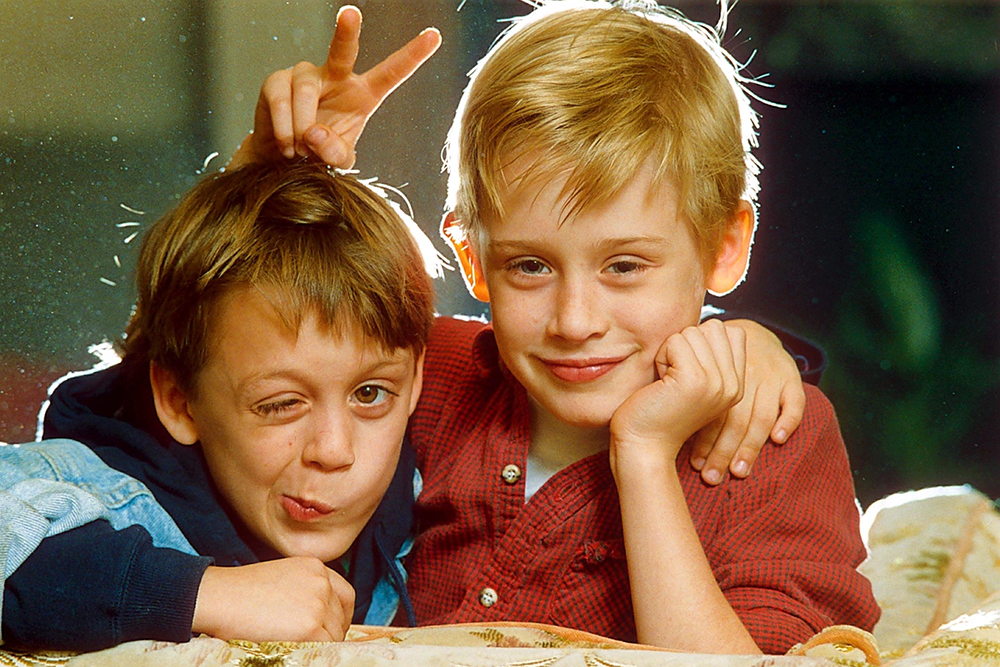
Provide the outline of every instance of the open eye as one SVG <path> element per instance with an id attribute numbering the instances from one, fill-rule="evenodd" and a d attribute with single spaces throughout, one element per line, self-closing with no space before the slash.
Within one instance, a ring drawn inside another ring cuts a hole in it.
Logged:
<path id="1" fill-rule="evenodd" d="M 550 268 L 540 260 L 532 258 L 516 260 L 508 265 L 509 269 L 525 275 L 541 275 L 549 272 Z"/>
<path id="2" fill-rule="evenodd" d="M 353 397 L 359 403 L 365 405 L 377 405 L 384 402 L 391 396 L 395 396 L 396 394 L 378 385 L 370 384 L 361 386 L 354 392 Z"/>
<path id="3" fill-rule="evenodd" d="M 615 274 L 627 274 L 639 272 L 645 267 L 638 262 L 633 260 L 619 260 L 609 264 L 606 268 L 607 272 Z"/>

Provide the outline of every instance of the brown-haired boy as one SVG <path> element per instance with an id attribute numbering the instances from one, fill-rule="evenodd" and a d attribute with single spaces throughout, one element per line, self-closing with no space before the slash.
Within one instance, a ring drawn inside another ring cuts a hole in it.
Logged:
<path id="1" fill-rule="evenodd" d="M 2 635 L 7 646 L 92 650 L 135 639 L 187 640 L 193 633 L 254 640 L 340 640 L 351 622 L 383 623 L 409 604 L 399 559 L 410 547 L 415 475 L 413 454 L 404 440 L 407 421 L 420 393 L 424 350 L 433 317 L 433 289 L 412 229 L 374 187 L 317 164 L 253 166 L 207 177 L 145 235 L 137 269 L 138 302 L 128 327 L 122 363 L 106 370 L 69 378 L 55 390 L 45 415 L 44 437 L 78 439 L 108 466 L 143 481 L 193 547 L 193 554 L 153 546 L 154 527 L 141 523 L 117 531 L 101 520 L 45 539 L 5 583 Z"/>
<path id="2" fill-rule="evenodd" d="M 740 331 L 713 320 L 698 324 L 705 291 L 724 295 L 743 279 L 755 226 L 756 162 L 751 153 L 754 118 L 733 63 L 711 32 L 649 2 L 566 2 L 549 2 L 515 25 L 475 69 L 449 137 L 450 206 L 441 229 L 461 260 L 471 291 L 491 304 L 492 324 L 440 321 L 429 338 L 424 392 L 409 426 L 426 484 L 417 504 L 421 533 L 407 564 L 419 623 L 513 620 L 546 622 L 691 651 L 780 653 L 827 625 L 845 622 L 870 629 L 879 615 L 869 584 L 855 569 L 865 556 L 847 457 L 832 408 L 819 391 L 808 387 L 804 422 L 786 446 L 765 448 L 752 478 L 709 487 L 687 464 L 693 434 L 726 413 L 743 388 L 744 342 Z M 316 126 L 295 122 L 295 145 L 324 159 L 332 132 L 321 113 Z M 265 89 L 264 102 L 283 97 Z"/>

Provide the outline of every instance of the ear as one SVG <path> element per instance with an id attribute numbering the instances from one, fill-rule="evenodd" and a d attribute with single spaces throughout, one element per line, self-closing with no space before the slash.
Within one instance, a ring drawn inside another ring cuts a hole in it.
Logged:
<path id="1" fill-rule="evenodd" d="M 441 224 L 440 234 L 450 245 L 460 264 L 467 288 L 474 297 L 483 302 L 489 302 L 489 295 L 480 260 L 468 241 L 467 235 L 452 212 L 448 211 L 443 218 Z"/>
<path id="2" fill-rule="evenodd" d="M 716 296 L 722 296 L 734 290 L 744 279 L 747 271 L 756 224 L 755 210 L 748 201 L 742 199 L 725 233 L 716 259 L 707 276 L 706 285 L 708 292 Z"/>
<path id="3" fill-rule="evenodd" d="M 424 367 L 425 353 L 422 353 L 416 361 L 415 372 L 409 407 L 409 415 L 412 415 L 417 405 L 418 400 L 422 390 L 423 368 Z"/>
<path id="4" fill-rule="evenodd" d="M 185 445 L 191 445 L 199 440 L 198 432 L 195 422 L 190 413 L 190 404 L 186 395 L 178 383 L 174 374 L 151 361 L 149 371 L 149 378 L 156 410 L 159 420 L 173 438 L 178 442 Z"/>

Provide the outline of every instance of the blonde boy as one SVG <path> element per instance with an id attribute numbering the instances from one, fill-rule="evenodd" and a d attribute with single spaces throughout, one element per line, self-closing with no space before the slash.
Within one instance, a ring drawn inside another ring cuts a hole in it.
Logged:
<path id="1" fill-rule="evenodd" d="M 785 448 L 765 448 L 752 478 L 712 487 L 686 464 L 693 434 L 723 416 L 744 392 L 745 343 L 742 331 L 712 320 L 699 324 L 705 291 L 723 295 L 738 286 L 746 271 L 754 228 L 757 165 L 751 153 L 754 119 L 736 70 L 714 34 L 648 2 L 550 2 L 513 26 L 474 71 L 448 140 L 449 210 L 442 225 L 475 295 L 491 303 L 492 325 L 439 320 L 429 339 L 423 395 L 409 427 L 426 483 L 417 507 L 422 532 L 407 564 L 419 623 L 507 620 L 542 621 L 684 650 L 738 653 L 783 651 L 827 625 L 846 622 L 870 629 L 879 615 L 868 583 L 855 569 L 864 557 L 847 457 L 831 407 L 819 391 L 808 387 L 805 420 Z M 314 127 L 294 135 L 320 157 L 328 128 Z"/>
<path id="2" fill-rule="evenodd" d="M 765 449 L 752 479 L 712 490 L 678 456 L 688 439 L 730 406 L 742 385 L 743 341 L 715 320 L 698 325 L 705 291 L 725 295 L 744 277 L 755 223 L 756 163 L 750 153 L 753 117 L 732 63 L 709 33 L 647 2 L 616 8 L 603 3 L 548 4 L 513 27 L 474 71 L 449 137 L 450 209 L 442 228 L 466 267 L 473 293 L 491 301 L 494 345 L 507 376 L 496 377 L 487 401 L 511 396 L 504 433 L 498 420 L 478 424 L 486 439 L 461 424 L 463 412 L 476 413 L 478 397 L 459 409 L 440 396 L 439 375 L 428 374 L 423 402 L 410 427 L 421 463 L 432 472 L 417 509 L 425 527 L 411 560 L 417 618 L 431 622 L 509 617 L 549 621 L 673 648 L 723 652 L 782 651 L 826 625 L 845 622 L 870 627 L 878 615 L 869 585 L 854 569 L 864 558 L 848 463 L 832 411 L 820 392 L 809 390 L 805 422 L 784 449 Z M 552 474 L 522 509 L 513 512 L 487 473 L 473 486 L 465 462 L 481 451 L 492 461 L 497 449 L 534 484 L 531 476 Z M 454 363 L 463 348 L 474 355 L 489 346 L 487 332 L 455 332 L 448 347 L 430 343 L 429 368 L 443 367 L 438 350 Z M 485 505 L 494 509 L 483 524 L 445 519 Z M 455 585 L 431 587 L 463 563 Z M 482 368 L 471 364 L 448 375 L 470 377 Z M 524 389 L 526 414 L 518 418 L 518 385 Z"/>

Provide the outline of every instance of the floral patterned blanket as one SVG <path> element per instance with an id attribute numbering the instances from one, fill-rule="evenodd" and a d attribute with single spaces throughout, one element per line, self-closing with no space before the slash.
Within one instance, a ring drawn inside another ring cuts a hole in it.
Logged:
<path id="1" fill-rule="evenodd" d="M 655 666 L 762 667 L 841 665 L 891 665 L 895 667 L 1000 667 L 1000 516 L 994 503 L 969 487 L 949 487 L 899 494 L 873 504 L 862 519 L 871 555 L 861 569 L 870 579 L 884 614 L 873 634 L 848 626 L 829 627 L 783 656 L 720 656 L 675 652 L 621 642 L 575 630 L 531 623 L 468 624 L 407 629 L 352 626 L 345 643 L 255 643 L 221 640 L 203 636 L 181 644 L 141 640 L 94 653 L 17 653 L 0 649 L 0 667 L 36 667 L 62 665 L 69 667 L 163 666 L 222 667 L 394 667 L 401 665 L 420 667 L 636 667 Z"/>

